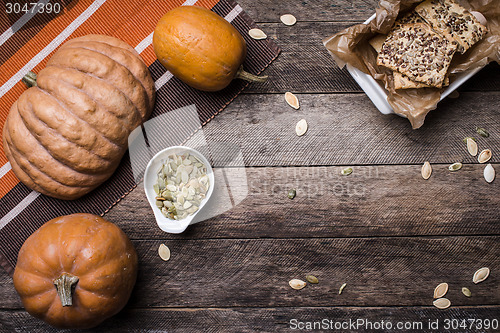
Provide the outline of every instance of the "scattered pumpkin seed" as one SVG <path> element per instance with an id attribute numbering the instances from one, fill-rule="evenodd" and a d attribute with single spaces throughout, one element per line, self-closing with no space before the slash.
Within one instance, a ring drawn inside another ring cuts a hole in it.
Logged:
<path id="1" fill-rule="evenodd" d="M 345 176 L 350 175 L 353 171 L 354 170 L 350 167 L 346 167 L 348 168 L 345 168 L 341 170 L 341 174 Z"/>
<path id="2" fill-rule="evenodd" d="M 294 94 L 290 92 L 286 92 L 285 95 L 285 99 L 288 104 L 289 105 L 293 108 L 295 109 L 299 109 L 300 108 L 300 104 L 298 99 Z"/>
<path id="3" fill-rule="evenodd" d="M 493 181 L 495 178 L 495 170 L 491 164 L 488 164 L 485 168 L 483 174 L 484 175 L 484 179 L 489 183 L 493 182 Z"/>
<path id="4" fill-rule="evenodd" d="M 441 298 L 447 293 L 448 289 L 448 284 L 446 283 L 441 283 L 435 288 L 434 293 L 434 298 Z"/>
<path id="5" fill-rule="evenodd" d="M 285 14 L 280 17 L 280 20 L 286 25 L 291 26 L 295 24 L 297 20 L 296 19 L 293 15 L 289 14 Z"/>
<path id="6" fill-rule="evenodd" d="M 457 171 L 461 169 L 462 167 L 462 163 L 459 162 L 451 164 L 448 168 L 449 170 L 450 171 Z"/>
<path id="7" fill-rule="evenodd" d="M 301 119 L 296 125 L 296 132 L 297 136 L 301 136 L 305 134 L 307 132 L 308 126 L 308 125 L 305 119 Z"/>
<path id="8" fill-rule="evenodd" d="M 487 138 L 489 137 L 489 133 L 483 128 L 476 127 L 476 132 L 483 137 Z"/>
<path id="9" fill-rule="evenodd" d="M 446 298 L 440 298 L 433 301 L 433 305 L 437 308 L 441 309 L 445 309 L 449 307 L 451 304 L 451 302 Z"/>
<path id="10" fill-rule="evenodd" d="M 479 153 L 478 160 L 479 163 L 485 163 L 491 159 L 492 155 L 492 153 L 490 149 L 485 149 Z"/>
<path id="11" fill-rule="evenodd" d="M 290 189 L 288 192 L 288 198 L 290 199 L 294 199 L 296 195 L 296 190 L 294 189 Z"/>
<path id="12" fill-rule="evenodd" d="M 159 247 L 158 251 L 159 255 L 162 260 L 167 261 L 170 259 L 171 254 L 170 250 L 165 244 L 161 244 Z"/>
<path id="13" fill-rule="evenodd" d="M 338 295 L 339 294 L 340 295 L 343 291 L 347 284 L 348 283 L 343 283 L 345 284 L 342 284 L 340 288 L 339 289 Z"/>
<path id="14" fill-rule="evenodd" d="M 249 30 L 249 35 L 254 39 L 259 40 L 266 39 L 267 37 L 267 36 L 262 30 L 257 28 L 252 28 L 254 29 Z"/>
<path id="15" fill-rule="evenodd" d="M 482 282 L 487 279 L 490 273 L 490 269 L 487 267 L 483 267 L 475 272 L 473 278 L 474 285 L 479 283 Z"/>
<path id="16" fill-rule="evenodd" d="M 464 143 L 467 143 L 467 139 L 471 139 L 471 140 L 475 141 L 477 140 L 473 137 L 465 137 L 463 140 Z"/>
<path id="17" fill-rule="evenodd" d="M 307 275 L 306 278 L 307 281 L 312 284 L 318 284 L 319 281 L 315 276 L 311 275 Z"/>
<path id="18" fill-rule="evenodd" d="M 422 178 L 426 180 L 430 178 L 432 172 L 432 168 L 429 162 L 427 160 L 423 165 L 421 171 Z"/>
<path id="19" fill-rule="evenodd" d="M 467 288 L 466 287 L 462 287 L 462 293 L 467 297 L 471 297 L 472 295 L 471 291 Z"/>
<path id="20" fill-rule="evenodd" d="M 455 90 L 456 91 L 451 92 L 448 96 L 449 98 L 454 99 L 458 98 L 459 96 L 459 92 Z"/>
<path id="21" fill-rule="evenodd" d="M 303 281 L 298 279 L 293 279 L 289 281 L 289 283 L 290 287 L 294 289 L 299 290 L 305 287 L 306 286 L 306 282 Z"/>
<path id="22" fill-rule="evenodd" d="M 478 146 L 476 142 L 470 138 L 467 138 L 467 149 L 470 155 L 472 156 L 476 156 L 478 152 Z"/>

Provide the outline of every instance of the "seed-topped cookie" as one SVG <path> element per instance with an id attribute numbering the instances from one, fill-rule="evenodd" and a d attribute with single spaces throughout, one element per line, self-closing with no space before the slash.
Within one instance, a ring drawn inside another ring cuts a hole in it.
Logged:
<path id="1" fill-rule="evenodd" d="M 430 86 L 426 84 L 413 81 L 409 78 L 399 72 L 393 71 L 394 84 L 396 90 L 403 89 L 419 88 L 430 87 Z M 388 35 L 378 34 L 369 40 L 369 44 L 374 48 L 377 53 L 381 51 L 383 43 L 384 43 Z M 446 76 L 443 86 L 449 85 L 449 78 Z M 424 19 L 420 19 L 422 23 Z"/>
<path id="2" fill-rule="evenodd" d="M 441 88 L 452 57 L 456 49 L 456 42 L 451 41 L 432 30 L 429 25 L 422 23 L 415 23 L 411 24 L 403 24 L 400 28 L 390 32 L 379 53 L 377 59 L 377 65 L 386 67 L 404 74 L 414 81 L 424 83 L 431 86 Z"/>
<path id="3" fill-rule="evenodd" d="M 392 30 L 399 29 L 403 24 L 418 23 L 425 23 L 425 20 L 415 11 L 410 11 L 400 18 L 396 20 L 393 26 Z"/>
<path id="4" fill-rule="evenodd" d="M 416 6 L 415 11 L 429 23 L 435 31 L 458 42 L 458 51 L 463 54 L 474 44 L 480 40 L 487 33 L 487 28 L 480 23 L 473 15 L 464 8 L 452 0 L 427 0 Z"/>
<path id="5" fill-rule="evenodd" d="M 428 87 L 432 87 L 428 85 L 423 83 L 413 81 L 405 75 L 395 71 L 393 73 L 394 84 L 395 90 L 404 89 L 421 88 Z M 446 76 L 442 85 L 443 86 L 448 86 L 449 84 L 449 78 L 447 77 Z"/>

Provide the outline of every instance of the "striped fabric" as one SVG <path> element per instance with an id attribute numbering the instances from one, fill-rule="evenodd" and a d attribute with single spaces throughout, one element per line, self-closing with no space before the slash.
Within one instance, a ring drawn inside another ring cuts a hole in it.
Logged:
<path id="1" fill-rule="evenodd" d="M 175 78 L 158 63 L 152 47 L 152 33 L 159 18 L 167 11 L 182 5 L 196 5 L 208 8 L 232 23 L 246 39 L 248 50 L 245 70 L 258 75 L 278 56 L 279 50 L 275 44 L 268 40 L 257 41 L 248 37 L 247 31 L 256 25 L 237 3 L 231 0 L 185 0 L 151 1 L 131 0 L 127 1 L 113 0 L 60 0 L 62 11 L 58 14 L 0 14 L 0 124 L 2 129 L 11 105 L 26 88 L 20 81 L 29 69 L 37 72 L 43 68 L 46 62 L 57 48 L 68 39 L 89 34 L 107 34 L 121 39 L 135 47 L 151 70 L 157 91 L 156 105 L 152 117 L 192 104 L 196 105 L 200 120 L 203 126 L 228 105 L 248 84 L 240 80 L 233 81 L 230 86 L 220 92 L 210 93 L 201 92 L 187 86 Z M 13 173 L 1 147 L 0 152 L 0 263 L 9 273 L 13 273 L 18 252 L 26 238 L 47 221 L 57 216 L 79 212 L 103 214 L 136 186 L 132 173 L 129 156 L 125 155 L 117 171 L 107 182 L 85 197 L 74 201 L 63 201 L 47 197 L 29 189 L 20 182 Z M 41 4 L 53 1 L 39 0 Z"/>

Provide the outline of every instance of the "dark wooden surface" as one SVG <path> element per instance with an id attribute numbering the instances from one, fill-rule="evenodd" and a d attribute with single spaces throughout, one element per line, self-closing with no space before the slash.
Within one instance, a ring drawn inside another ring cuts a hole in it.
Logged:
<path id="1" fill-rule="evenodd" d="M 482 176 L 484 166 L 468 155 L 462 140 L 465 136 L 477 137 L 480 149 L 492 148 L 494 168 L 500 173 L 500 66 L 492 63 L 459 89 L 459 99 L 446 99 L 429 115 L 422 129 L 412 130 L 407 120 L 394 115 L 382 116 L 345 70 L 338 69 L 322 45 L 322 39 L 350 25 L 362 22 L 374 12 L 377 2 L 373 0 L 312 1 L 239 0 L 241 5 L 282 49 L 282 54 L 266 71 L 271 79 L 266 83 L 251 86 L 203 129 L 203 136 L 211 148 L 222 142 L 240 150 L 243 158 L 226 170 L 226 175 L 245 175 L 247 186 L 241 181 L 230 185 L 232 195 L 246 197 L 234 207 L 215 217 L 191 227 L 182 235 L 165 234 L 157 227 L 140 185 L 105 216 L 126 231 L 134 243 L 140 256 L 139 278 L 131 299 L 125 310 L 99 327 L 98 331 L 113 332 L 280 332 L 292 331 L 290 321 L 314 322 L 326 319 L 340 322 L 361 319 L 373 322 L 423 322 L 423 329 L 407 330 L 417 332 L 442 332 L 445 319 L 500 319 L 500 189 L 498 179 L 487 185 Z M 25 313 L 8 275 L 0 270 L 0 332 L 41 332 L 56 331 Z M 443 311 L 432 307 L 433 288 L 441 282 L 449 282 L 452 307 Z M 287 285 L 291 278 L 305 279 L 310 272 L 321 281 L 296 292 Z M 484 283 L 473 285 L 473 272 L 484 265 L 490 267 L 491 275 Z M 301 109 L 296 111 L 286 105 L 283 94 L 286 90 L 296 93 L 301 103 Z M 420 166 L 426 159 L 433 164 L 433 175 L 427 182 L 420 177 Z M 172 251 L 172 259 L 165 263 L 156 255 L 160 243 L 166 243 Z M 294 130 L 296 121 L 306 118 L 310 129 L 304 137 L 297 137 Z M 299 21 L 295 26 L 288 27 L 279 22 L 279 15 L 293 13 Z M 217 167 L 227 166 L 224 154 L 212 154 L 212 162 Z M 446 167 L 457 160 L 465 164 L 462 170 L 451 174 Z M 475 133 L 475 126 L 486 127 L 492 136 L 483 139 Z M 344 178 L 339 171 L 346 166 L 353 166 L 353 174 Z M 292 201 L 285 196 L 289 188 L 297 188 L 297 197 Z M 495 332 L 491 330 L 467 328 L 449 332 Z M 428 330 L 428 321 L 440 321 L 440 330 Z M 464 297 L 460 291 L 465 285 L 474 293 L 471 298 Z M 342 283 L 348 284 L 341 296 L 337 293 Z M 370 331 L 362 326 L 350 332 Z M 202 143 L 197 135 L 190 143 Z"/>

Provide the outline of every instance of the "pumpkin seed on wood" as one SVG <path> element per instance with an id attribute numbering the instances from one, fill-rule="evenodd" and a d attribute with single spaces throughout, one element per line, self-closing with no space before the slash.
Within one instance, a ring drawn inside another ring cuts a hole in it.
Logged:
<path id="1" fill-rule="evenodd" d="M 476 132 L 483 137 L 487 138 L 489 137 L 489 133 L 483 128 L 476 127 Z"/>
<path id="2" fill-rule="evenodd" d="M 432 172 L 432 168 L 429 162 L 427 160 L 423 165 L 421 171 L 422 178 L 426 180 L 430 178 Z"/>
<path id="3" fill-rule="evenodd" d="M 476 142 L 470 138 L 467 138 L 467 149 L 470 155 L 472 156 L 476 156 L 478 152 L 478 146 Z"/>
<path id="4" fill-rule="evenodd" d="M 434 293 L 434 298 L 441 298 L 447 293 L 448 289 L 448 284 L 446 283 L 441 283 L 435 288 Z"/>
<path id="5" fill-rule="evenodd" d="M 296 132 L 297 136 L 301 136 L 305 134 L 307 132 L 308 126 L 308 125 L 305 119 L 301 119 L 296 125 Z"/>
<path id="6" fill-rule="evenodd" d="M 461 169 L 462 167 L 462 163 L 459 162 L 451 164 L 448 168 L 450 172 L 451 171 L 457 171 Z"/>
<path id="7" fill-rule="evenodd" d="M 161 244 L 159 247 L 158 251 L 159 255 L 162 260 L 167 261 L 170 259 L 171 254 L 170 250 L 165 244 Z"/>
<path id="8" fill-rule="evenodd" d="M 485 168 L 483 174 L 486 181 L 486 182 L 491 183 L 495 178 L 495 170 L 491 164 L 488 164 Z"/>
<path id="9" fill-rule="evenodd" d="M 472 295 L 471 291 L 467 288 L 466 287 L 462 287 L 462 293 L 467 297 L 471 297 Z"/>
<path id="10" fill-rule="evenodd" d="M 475 272 L 473 278 L 474 285 L 479 283 L 482 282 L 487 279 L 490 273 L 490 269 L 487 267 L 483 267 Z"/>
<path id="11" fill-rule="evenodd" d="M 341 170 L 341 175 L 342 175 L 346 176 L 351 174 L 353 171 L 354 170 L 350 167 L 348 167 Z"/>
<path id="12" fill-rule="evenodd" d="M 454 91 L 448 95 L 449 98 L 454 99 L 458 98 L 459 96 L 459 92 L 455 90 L 456 91 Z"/>
<path id="13" fill-rule="evenodd" d="M 491 159 L 492 155 L 492 153 L 490 149 L 486 149 L 482 151 L 481 152 L 478 157 L 478 162 L 481 163 L 485 163 Z"/>
<path id="14" fill-rule="evenodd" d="M 294 94 L 290 92 L 286 92 L 285 95 L 285 99 L 288 104 L 293 108 L 295 109 L 299 109 L 300 108 L 300 104 L 298 99 Z"/>
<path id="15" fill-rule="evenodd" d="M 306 278 L 307 281 L 312 284 L 318 284 L 319 281 L 315 276 L 311 275 L 307 275 Z"/>
<path id="16" fill-rule="evenodd" d="M 294 199 L 296 195 L 296 190 L 294 189 L 292 189 L 288 191 L 288 195 L 287 195 L 289 199 Z"/>
<path id="17" fill-rule="evenodd" d="M 442 309 L 444 309 L 448 308 L 451 304 L 451 302 L 446 298 L 441 298 L 434 300 L 433 305 L 437 308 Z"/>
<path id="18" fill-rule="evenodd" d="M 348 283 L 346 283 L 342 284 L 342 285 L 339 289 L 338 295 L 339 294 L 340 295 L 343 291 L 347 284 Z"/>
<path id="19" fill-rule="evenodd" d="M 303 281 L 298 279 L 293 279 L 289 281 L 289 283 L 290 287 L 296 290 L 299 290 L 305 287 L 306 286 L 306 282 Z"/>
<path id="20" fill-rule="evenodd" d="M 297 20 L 296 19 L 293 15 L 289 14 L 285 14 L 280 17 L 280 20 L 286 25 L 291 26 L 295 24 Z"/>
<path id="21" fill-rule="evenodd" d="M 267 37 L 267 36 L 262 30 L 257 28 L 252 28 L 254 29 L 249 30 L 249 35 L 254 39 L 259 40 L 266 39 Z"/>

